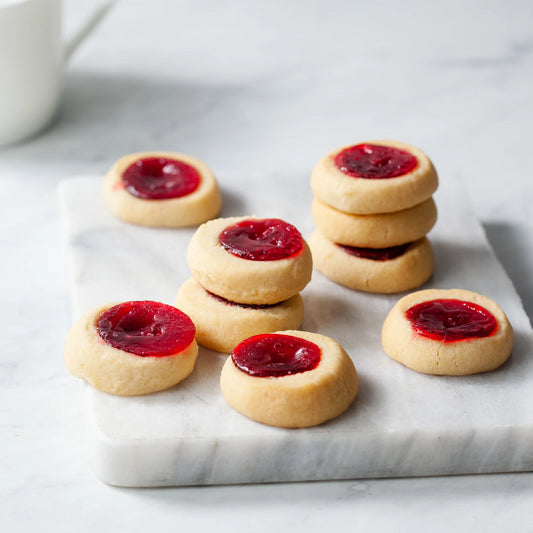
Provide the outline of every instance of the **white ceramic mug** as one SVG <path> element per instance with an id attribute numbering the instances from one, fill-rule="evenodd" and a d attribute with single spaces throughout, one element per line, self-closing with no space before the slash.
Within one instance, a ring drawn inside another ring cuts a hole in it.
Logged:
<path id="1" fill-rule="evenodd" d="M 65 61 L 76 47 L 96 26 L 114 2 L 112 0 L 104 2 L 71 40 L 66 43 L 62 43 L 61 20 L 61 0 L 0 0 L 0 146 L 17 142 L 35 134 L 47 126 L 53 118 L 58 108 L 61 95 L 63 67 Z"/>

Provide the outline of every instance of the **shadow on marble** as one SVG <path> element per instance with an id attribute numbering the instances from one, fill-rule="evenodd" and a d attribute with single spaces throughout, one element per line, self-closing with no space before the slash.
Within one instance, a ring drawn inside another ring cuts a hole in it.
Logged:
<path id="1" fill-rule="evenodd" d="M 182 82 L 131 75 L 115 75 L 111 73 L 70 71 L 66 74 L 62 104 L 57 117 L 47 130 L 26 142 L 11 147 L 3 152 L 3 156 L 17 158 L 23 152 L 27 158 L 41 157 L 48 165 L 60 160 L 64 169 L 70 163 L 75 169 L 82 163 L 94 166 L 72 171 L 76 175 L 101 167 L 103 172 L 119 155 L 136 151 L 159 149 L 190 153 L 197 151 L 195 147 L 202 146 L 202 154 L 195 154 L 209 162 L 210 149 L 220 144 L 220 139 L 228 136 L 232 124 L 238 121 L 231 102 L 238 101 L 244 88 L 225 85 L 204 85 L 187 81 Z"/>
<path id="2" fill-rule="evenodd" d="M 471 290 L 477 292 L 482 291 L 483 281 L 482 271 L 480 268 L 489 261 L 492 255 L 488 247 L 477 244 L 474 245 L 470 242 L 460 242 L 460 235 L 456 240 L 455 238 L 436 236 L 431 236 L 430 239 L 435 255 L 435 267 L 433 275 L 428 284 L 428 288 L 440 288 L 447 289 L 452 288 L 449 283 L 455 283 L 457 286 L 457 281 L 453 279 L 455 274 L 460 273 L 460 278 L 467 280 L 468 285 L 453 287 Z"/>
<path id="3" fill-rule="evenodd" d="M 520 230 L 516 227 L 509 223 L 494 223 L 482 223 L 487 237 L 495 253 L 508 275 L 511 279 L 522 301 L 525 310 L 529 318 L 530 322 L 533 322 L 533 287 L 531 273 L 531 264 L 524 260 L 524 242 L 529 242 L 520 238 Z"/>
<path id="4" fill-rule="evenodd" d="M 324 290 L 322 291 L 306 291 L 302 293 L 305 305 L 306 312 L 302 326 L 303 330 L 319 333 L 327 331 L 334 331 L 339 322 L 339 316 L 349 316 L 353 313 L 351 304 L 336 294 L 329 293 Z M 319 278 L 325 283 L 330 283 L 321 274 L 315 271 L 312 276 Z"/>
<path id="5" fill-rule="evenodd" d="M 224 217 L 230 217 L 247 215 L 247 207 L 243 197 L 234 191 L 223 185 L 220 186 L 223 200 L 222 210 L 219 216 Z"/>
<path id="6" fill-rule="evenodd" d="M 398 478 L 364 479 L 349 480 L 233 485 L 175 487 L 129 488 L 108 486 L 111 490 L 120 492 L 133 498 L 149 499 L 158 505 L 177 505 L 206 507 L 228 507 L 235 510 L 243 507 L 272 505 L 294 507 L 298 505 L 310 506 L 315 501 L 327 506 L 327 502 L 342 501 L 349 505 L 376 500 L 381 504 L 389 502 L 393 503 L 401 499 L 403 505 L 419 503 L 428 492 L 435 494 L 437 498 L 446 499 L 452 497 L 467 501 L 477 499 L 476 494 L 483 498 L 495 497 L 500 499 L 504 489 L 506 497 L 511 499 L 519 495 L 533 497 L 532 473 L 513 473 L 513 484 L 509 483 L 507 474 L 464 475 Z"/>

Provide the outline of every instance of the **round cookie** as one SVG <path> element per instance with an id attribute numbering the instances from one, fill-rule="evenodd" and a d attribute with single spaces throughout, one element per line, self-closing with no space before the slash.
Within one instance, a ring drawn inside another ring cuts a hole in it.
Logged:
<path id="1" fill-rule="evenodd" d="M 470 291 L 455 289 L 448 290 L 430 289 L 409 294 L 397 302 L 388 315 L 383 325 L 381 337 L 384 350 L 392 358 L 415 371 L 427 374 L 446 375 L 466 375 L 493 370 L 503 364 L 511 354 L 513 343 L 513 330 L 506 316 L 500 306 L 487 297 Z"/>
<path id="2" fill-rule="evenodd" d="M 220 382 L 222 392 L 229 405 L 248 418 L 269 425 L 288 428 L 310 427 L 334 418 L 348 409 L 358 393 L 358 377 L 353 362 L 340 345 L 331 338 L 313 333 L 289 330 L 267 335 L 257 335 L 244 341 L 236 347 L 223 366 Z"/>
<path id="3" fill-rule="evenodd" d="M 194 325 L 188 316 L 174 307 L 156 302 L 141 301 L 103 305 L 87 313 L 78 320 L 67 335 L 64 353 L 64 358 L 67 368 L 74 376 L 84 379 L 92 386 L 105 392 L 123 396 L 142 395 L 172 387 L 187 377 L 193 370 L 198 352 Z"/>
<path id="4" fill-rule="evenodd" d="M 236 304 L 208 292 L 195 279 L 189 279 L 180 288 L 177 295 L 175 305 L 192 318 L 196 328 L 196 339 L 202 345 L 213 350 L 229 354 L 235 346 L 245 339 L 256 334 L 273 332 L 278 330 L 299 328 L 303 319 L 304 309 L 302 297 L 298 294 L 280 303 L 271 305 L 255 306 Z"/>
<path id="5" fill-rule="evenodd" d="M 421 203 L 430 198 L 438 186 L 438 178 L 434 166 L 426 154 L 416 147 L 396 141 L 381 140 L 367 142 L 334 150 L 320 160 L 311 174 L 311 187 L 314 195 L 327 204 L 345 213 L 358 214 L 369 214 L 386 213 L 404 210 Z M 370 177 L 353 176 L 338 167 L 346 168 L 346 164 L 340 164 L 339 159 L 342 154 L 353 154 L 355 159 L 364 161 L 366 172 L 358 172 Z M 372 149 L 378 154 L 373 155 Z"/>
<path id="6" fill-rule="evenodd" d="M 216 219 L 201 225 L 192 237 L 187 250 L 187 262 L 195 279 L 208 291 L 233 302 L 249 304 L 272 304 L 287 300 L 301 291 L 310 281 L 312 273 L 312 258 L 308 245 L 295 227 L 278 219 L 261 219 L 254 217 L 234 217 Z M 231 234 L 238 239 L 236 246 L 244 255 L 236 255 L 221 243 L 221 235 Z M 270 252 L 274 251 L 274 257 L 283 257 L 279 259 L 246 259 L 246 247 L 254 248 L 260 257 L 265 253 L 271 258 Z"/>
<path id="7" fill-rule="evenodd" d="M 312 251 L 315 268 L 330 279 L 344 286 L 361 291 L 387 294 L 406 291 L 420 286 L 430 278 L 433 272 L 434 264 L 434 255 L 430 243 L 426 237 L 405 245 L 406 249 L 401 255 L 390 259 L 382 260 L 377 260 L 360 257 L 347 253 L 343 247 L 325 238 L 319 231 L 315 230 L 309 238 L 309 245 Z M 404 247 L 398 247 L 398 250 L 387 250 L 388 255 L 392 255 Z"/>
<path id="8" fill-rule="evenodd" d="M 198 225 L 218 215 L 222 201 L 220 191 L 213 173 L 205 163 L 191 156 L 169 152 L 145 152 L 124 156 L 113 165 L 105 177 L 103 188 L 105 201 L 113 214 L 128 223 L 153 227 L 184 227 Z"/>
<path id="9" fill-rule="evenodd" d="M 315 197 L 312 203 L 312 213 L 314 221 L 318 229 L 325 237 L 334 242 L 347 245 L 361 247 L 384 248 L 418 240 L 423 237 L 431 230 L 437 219 L 437 209 L 432 197 L 420 204 L 404 210 L 388 213 L 368 215 L 357 215 L 345 213 L 330 206 Z"/>

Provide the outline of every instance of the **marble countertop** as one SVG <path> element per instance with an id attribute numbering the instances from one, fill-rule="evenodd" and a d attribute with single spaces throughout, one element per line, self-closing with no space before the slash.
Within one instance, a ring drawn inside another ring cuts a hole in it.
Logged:
<path id="1" fill-rule="evenodd" d="M 363 526 L 373 531 L 522 531 L 533 504 L 533 473 L 160 489 L 122 489 L 101 484 L 89 469 L 84 438 L 84 399 L 81 384 L 67 373 L 62 360 L 63 340 L 71 324 L 71 292 L 57 193 L 58 182 L 71 176 L 103 173 L 115 159 L 128 152 L 155 149 L 182 151 L 206 160 L 216 172 L 242 175 L 308 173 L 323 154 L 339 145 L 371 138 L 396 138 L 422 147 L 432 158 L 442 179 L 451 175 L 460 177 L 494 250 L 515 285 L 531 320 L 533 313 L 533 235 L 530 131 L 533 124 L 533 5 L 528 1 L 368 2 L 332 1 L 214 2 L 128 0 L 118 3 L 92 37 L 79 49 L 66 68 L 63 106 L 53 126 L 36 139 L 0 150 L 0 181 L 4 202 L 1 227 L 2 279 L 1 440 L 0 512 L 6 531 L 43 531 L 146 530 L 147 524 L 161 532 L 190 527 L 198 531 L 304 531 Z M 96 2 L 66 1 L 65 30 L 70 34 Z"/>

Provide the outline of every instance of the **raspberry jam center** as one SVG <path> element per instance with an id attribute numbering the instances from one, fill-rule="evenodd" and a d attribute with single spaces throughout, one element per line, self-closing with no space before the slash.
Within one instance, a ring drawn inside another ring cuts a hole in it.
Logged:
<path id="1" fill-rule="evenodd" d="M 459 341 L 471 338 L 479 338 L 491 336 L 497 330 L 497 320 L 487 309 L 471 302 L 454 299 L 436 299 L 418 304 L 406 310 L 406 316 L 417 333 L 425 337 L 435 340 L 447 342 Z"/>
<path id="2" fill-rule="evenodd" d="M 303 239 L 299 231 L 293 226 L 280 219 L 246 219 L 226 228 L 219 234 L 219 242 L 227 251 L 236 256 L 253 261 L 271 261 L 290 258 L 296 256 L 303 248 Z"/>
<path id="3" fill-rule="evenodd" d="M 407 243 L 405 244 L 384 248 L 372 248 L 356 247 L 338 244 L 344 251 L 351 255 L 362 258 L 377 261 L 384 261 L 396 258 L 404 254 L 412 243 Z"/>
<path id="4" fill-rule="evenodd" d="M 321 359 L 321 351 L 318 345 L 296 336 L 279 334 L 260 334 L 247 339 L 236 346 L 231 355 L 233 362 L 239 369 L 252 376 L 263 377 L 278 377 L 300 373 L 312 370 L 317 367 Z"/>
<path id="5" fill-rule="evenodd" d="M 346 148 L 337 154 L 334 159 L 335 164 L 339 170 L 348 175 L 353 177 L 371 179 L 383 179 L 392 178 L 404 175 L 412 171 L 418 166 L 418 162 L 415 156 L 408 152 L 394 147 L 388 146 L 369 144 L 360 144 Z"/>
<path id="6" fill-rule="evenodd" d="M 157 357 L 171 355 L 181 352 L 193 342 L 195 335 L 195 326 L 187 315 L 174 307 L 157 302 L 149 301 L 132 301 L 119 304 L 102 313 L 97 319 L 97 330 L 100 336 L 106 343 L 114 348 L 140 356 L 153 356 Z"/>
<path id="7" fill-rule="evenodd" d="M 200 175 L 194 167 L 185 162 L 163 157 L 150 157 L 137 160 L 125 170 L 121 177 L 127 191 L 138 198 L 152 200 L 179 198 L 190 194 L 196 190 L 200 183 Z"/>

